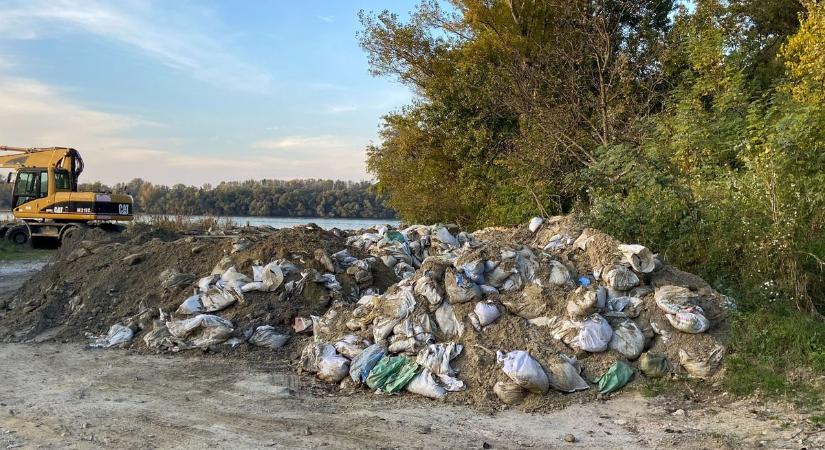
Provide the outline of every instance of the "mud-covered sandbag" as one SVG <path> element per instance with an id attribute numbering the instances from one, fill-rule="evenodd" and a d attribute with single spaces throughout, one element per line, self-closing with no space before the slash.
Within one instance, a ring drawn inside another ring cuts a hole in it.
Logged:
<path id="1" fill-rule="evenodd" d="M 619 390 L 632 380 L 634 373 L 633 368 L 623 361 L 616 361 L 598 381 L 599 393 L 602 394 L 607 394 Z"/>
<path id="2" fill-rule="evenodd" d="M 485 281 L 490 285 L 497 288 L 502 288 L 506 280 L 512 275 L 519 273 L 515 266 L 515 261 L 511 259 L 500 262 L 490 261 L 488 260 L 485 265 Z"/>
<path id="3" fill-rule="evenodd" d="M 109 348 L 130 343 L 134 336 L 134 331 L 128 327 L 121 324 L 114 324 L 109 329 L 106 335 L 98 337 L 88 346 L 94 348 Z"/>
<path id="4" fill-rule="evenodd" d="M 349 267 L 347 268 L 346 273 L 353 277 L 355 281 L 359 286 L 364 287 L 370 286 L 373 282 L 373 278 L 370 265 L 366 260 L 358 260 Z"/>
<path id="5" fill-rule="evenodd" d="M 439 306 L 443 299 L 443 292 L 441 288 L 433 279 L 428 276 L 422 276 L 415 282 L 414 292 L 419 295 L 425 298 L 431 307 L 431 308 L 435 308 Z"/>
<path id="6" fill-rule="evenodd" d="M 638 285 L 640 281 L 637 275 L 628 268 L 624 266 L 615 266 L 604 275 L 609 288 L 619 291 L 627 291 Z"/>
<path id="7" fill-rule="evenodd" d="M 349 373 L 350 361 L 345 357 L 338 355 L 328 355 L 321 358 L 318 365 L 317 377 L 323 381 L 330 383 L 338 383 Z"/>
<path id="8" fill-rule="evenodd" d="M 472 281 L 465 275 L 452 269 L 447 269 L 445 276 L 445 288 L 449 302 L 454 304 L 459 303 L 464 303 L 473 301 L 477 301 L 481 299 L 481 291 L 477 284 Z"/>
<path id="9" fill-rule="evenodd" d="M 175 313 L 177 315 L 190 315 L 205 312 L 201 300 L 201 296 L 196 294 L 189 297 L 179 306 Z"/>
<path id="10" fill-rule="evenodd" d="M 468 314 L 471 323 L 476 330 L 479 331 L 485 326 L 492 323 L 499 318 L 501 313 L 496 305 L 491 302 L 477 302 L 474 308 L 474 311 Z"/>
<path id="11" fill-rule="evenodd" d="M 300 369 L 306 372 L 313 373 L 317 373 L 321 358 L 325 356 L 332 356 L 336 354 L 335 348 L 331 344 L 323 342 L 311 342 L 303 348 L 300 360 Z"/>
<path id="12" fill-rule="evenodd" d="M 565 265 L 558 261 L 552 260 L 554 261 L 550 261 L 551 268 L 550 272 L 549 281 L 552 285 L 561 286 L 565 285 L 571 281 L 571 274 L 569 270 Z"/>
<path id="13" fill-rule="evenodd" d="M 535 284 L 531 284 L 524 288 L 520 295 L 516 294 L 502 300 L 503 304 L 510 313 L 517 315 L 528 320 L 543 316 L 547 310 L 547 305 L 545 291 L 543 287 Z"/>
<path id="14" fill-rule="evenodd" d="M 679 350 L 680 363 L 691 377 L 704 379 L 713 376 L 718 369 L 725 354 L 725 348 L 717 344 L 709 353 L 700 353 L 696 351 L 689 352 L 684 349 Z"/>
<path id="15" fill-rule="evenodd" d="M 539 363 L 526 351 L 517 350 L 507 353 L 497 352 L 497 361 L 502 365 L 502 369 L 509 378 L 520 386 L 531 392 L 542 394 L 546 393 L 549 389 L 549 380 L 547 374 Z"/>
<path id="16" fill-rule="evenodd" d="M 624 320 L 613 327 L 613 335 L 609 343 L 610 349 L 619 353 L 624 356 L 629 360 L 634 360 L 638 358 L 644 350 L 645 344 L 645 337 L 643 332 L 633 320 Z"/>
<path id="17" fill-rule="evenodd" d="M 450 362 L 458 356 L 463 350 L 463 345 L 452 342 L 444 343 L 429 344 L 419 352 L 416 359 L 416 363 L 428 369 L 436 375 L 441 375 L 454 376 L 457 372 L 451 367 Z"/>
<path id="18" fill-rule="evenodd" d="M 157 349 L 168 345 L 170 347 L 175 346 L 172 342 L 172 336 L 165 324 L 164 320 L 159 319 L 157 320 L 153 320 L 153 326 L 151 330 L 144 335 L 143 340 L 146 345 L 149 349 Z"/>
<path id="19" fill-rule="evenodd" d="M 248 342 L 253 345 L 263 347 L 267 347 L 271 349 L 277 349 L 283 347 L 290 337 L 289 335 L 278 333 L 274 327 L 267 325 L 257 327 L 252 335 L 249 339 Z"/>
<path id="20" fill-rule="evenodd" d="M 519 384 L 513 381 L 499 381 L 494 384 L 493 390 L 496 396 L 504 403 L 510 405 L 517 404 L 523 401 L 529 391 L 520 386 Z"/>
<path id="21" fill-rule="evenodd" d="M 350 359 L 356 358 L 365 348 L 364 341 L 356 335 L 347 335 L 334 343 L 334 346 L 337 352 Z"/>
<path id="22" fill-rule="evenodd" d="M 643 246 L 633 244 L 635 245 L 619 245 L 618 248 L 620 252 L 624 255 L 626 262 L 630 264 L 632 268 L 638 272 L 645 273 L 653 272 L 655 268 L 654 255 L 650 250 Z"/>
<path id="23" fill-rule="evenodd" d="M 641 355 L 639 359 L 639 368 L 643 374 L 650 378 L 660 378 L 666 376 L 671 371 L 671 367 L 669 361 L 664 355 L 654 354 L 648 352 Z"/>
<path id="24" fill-rule="evenodd" d="M 204 347 L 221 343 L 229 338 L 233 331 L 233 324 L 229 321 L 217 316 L 205 314 L 201 314 L 192 318 L 183 320 L 175 320 L 167 321 L 166 325 L 169 331 L 174 337 L 181 338 L 186 338 L 191 345 L 198 347 Z"/>
<path id="25" fill-rule="evenodd" d="M 454 247 L 459 247 L 460 245 L 458 239 L 451 234 L 447 229 L 448 228 L 441 226 L 443 227 L 438 227 L 435 231 L 435 235 L 440 242 L 449 246 Z"/>
<path id="26" fill-rule="evenodd" d="M 570 393 L 577 391 L 589 389 L 589 385 L 580 375 L 580 370 L 568 360 L 562 357 L 558 357 L 552 359 L 547 365 L 547 372 L 549 383 L 552 388 L 561 392 Z"/>
<path id="27" fill-rule="evenodd" d="M 378 344 L 374 344 L 367 347 L 354 358 L 353 359 L 350 368 L 350 376 L 356 384 L 360 384 L 364 382 L 373 368 L 386 354 L 386 349 Z"/>
<path id="28" fill-rule="evenodd" d="M 593 314 L 583 321 L 575 342 L 576 345 L 583 350 L 593 353 L 601 352 L 606 350 L 613 335 L 613 331 L 608 321 L 598 314 Z"/>
<path id="29" fill-rule="evenodd" d="M 679 311 L 687 307 L 694 306 L 696 301 L 699 299 L 699 295 L 687 288 L 682 286 L 669 285 L 657 288 L 654 295 L 655 301 L 658 307 L 664 312 L 668 314 L 675 314 Z"/>
<path id="30" fill-rule="evenodd" d="M 695 306 L 680 310 L 674 314 L 667 314 L 666 316 L 671 325 L 678 330 L 687 333 L 695 334 L 702 333 L 708 330 L 710 326 L 709 320 L 704 316 L 703 311 L 700 307 Z"/>
<path id="31" fill-rule="evenodd" d="M 581 319 L 598 311 L 598 299 L 595 291 L 585 289 L 580 287 L 576 290 L 568 301 L 566 308 L 569 317 L 573 319 Z"/>
<path id="32" fill-rule="evenodd" d="M 215 312 L 220 311 L 228 307 L 237 302 L 243 302 L 244 298 L 242 293 L 232 288 L 222 288 L 215 286 L 210 288 L 204 293 L 200 295 L 200 303 L 202 304 L 202 308 L 201 312 Z"/>
<path id="33" fill-rule="evenodd" d="M 428 369 L 424 368 L 408 384 L 405 389 L 409 392 L 433 399 L 439 399 L 445 396 L 448 391 L 436 381 L 432 372 Z"/>
<path id="34" fill-rule="evenodd" d="M 372 369 L 366 381 L 367 386 L 373 389 L 379 389 L 389 393 L 397 392 L 405 388 L 408 383 L 415 377 L 419 369 L 419 365 L 413 361 L 404 356 L 385 356 Z"/>

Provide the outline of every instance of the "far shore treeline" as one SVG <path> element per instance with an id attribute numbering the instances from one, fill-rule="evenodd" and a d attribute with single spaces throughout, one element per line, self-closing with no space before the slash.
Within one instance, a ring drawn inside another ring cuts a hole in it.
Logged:
<path id="1" fill-rule="evenodd" d="M 200 187 L 177 184 L 171 187 L 152 183 L 137 178 L 125 183 L 120 183 L 109 187 L 99 182 L 80 185 L 80 190 L 100 192 L 129 192 L 134 198 L 136 212 L 150 214 L 237 216 L 361 218 L 391 219 L 395 217 L 395 212 L 386 206 L 384 198 L 376 193 L 373 185 L 366 181 L 358 182 L 334 180 L 305 179 L 299 180 L 257 180 L 222 182 L 215 186 L 207 184 Z M 1 184 L 0 189 L 0 210 L 11 210 L 11 185 Z"/>

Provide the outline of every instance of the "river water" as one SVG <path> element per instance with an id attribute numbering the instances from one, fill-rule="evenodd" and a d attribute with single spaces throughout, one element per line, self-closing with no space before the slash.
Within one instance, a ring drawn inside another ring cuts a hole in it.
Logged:
<path id="1" fill-rule="evenodd" d="M 231 216 L 229 217 L 221 217 L 221 221 L 228 220 L 237 225 L 242 226 L 246 225 L 259 226 L 270 226 L 274 228 L 286 228 L 313 223 L 325 229 L 329 229 L 336 228 L 346 230 L 360 229 L 389 224 L 395 226 L 399 225 L 399 221 L 388 219 L 356 219 L 334 218 L 306 218 L 284 217 L 257 217 Z M 0 213 L 0 222 L 12 219 L 11 213 L 5 211 Z M 151 218 L 147 215 L 142 215 L 137 217 L 137 221 L 146 222 Z M 188 216 L 193 220 L 203 219 L 205 216 Z"/>

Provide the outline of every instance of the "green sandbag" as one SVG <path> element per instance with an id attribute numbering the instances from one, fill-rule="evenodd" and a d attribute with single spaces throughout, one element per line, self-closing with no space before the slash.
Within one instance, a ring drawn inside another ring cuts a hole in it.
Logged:
<path id="1" fill-rule="evenodd" d="M 402 243 L 406 242 L 406 240 L 403 234 L 397 231 L 386 231 L 385 236 L 388 240 L 393 241 L 400 243 Z"/>
<path id="2" fill-rule="evenodd" d="M 618 361 L 612 365 L 598 381 L 599 393 L 604 394 L 610 393 L 619 390 L 629 382 L 633 378 L 634 374 L 633 368 L 623 361 Z"/>
<path id="3" fill-rule="evenodd" d="M 662 355 L 646 353 L 639 358 L 639 368 L 647 377 L 654 378 L 659 378 L 667 375 L 670 371 L 670 364 L 666 357 Z"/>
<path id="4" fill-rule="evenodd" d="M 416 376 L 419 368 L 418 364 L 404 356 L 385 356 L 380 360 L 370 372 L 366 381 L 367 386 L 373 389 L 380 389 L 389 393 L 397 392 L 405 388 L 408 383 Z"/>

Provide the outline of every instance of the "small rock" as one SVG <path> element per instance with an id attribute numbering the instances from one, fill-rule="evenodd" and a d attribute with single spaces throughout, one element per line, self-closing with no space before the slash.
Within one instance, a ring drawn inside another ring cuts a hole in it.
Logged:
<path id="1" fill-rule="evenodd" d="M 623 419 L 617 419 L 612 422 L 616 425 L 623 426 L 627 424 L 628 423 L 627 420 Z"/>
<path id="2" fill-rule="evenodd" d="M 137 253 L 125 257 L 121 260 L 125 263 L 129 265 L 135 265 L 143 261 L 145 255 L 141 253 Z"/>
<path id="3" fill-rule="evenodd" d="M 313 435 L 309 427 L 306 427 L 304 431 L 304 435 L 307 436 Z"/>
<path id="4" fill-rule="evenodd" d="M 80 426 L 84 429 L 87 429 L 91 426 L 90 425 L 87 421 Z"/>
<path id="5" fill-rule="evenodd" d="M 488 449 L 492 448 L 492 445 L 486 442 L 483 442 L 482 447 L 484 449 Z"/>
<path id="6" fill-rule="evenodd" d="M 564 437 L 564 441 L 569 443 L 573 443 L 577 440 L 575 436 L 571 434 L 566 434 Z"/>
<path id="7" fill-rule="evenodd" d="M 678 409 L 671 414 L 673 416 L 685 416 L 686 414 L 685 410 L 681 409 Z"/>

